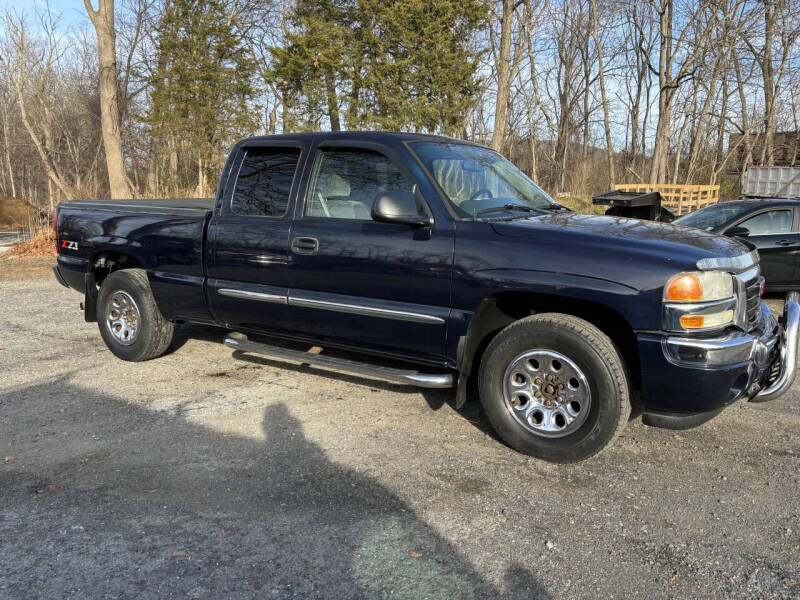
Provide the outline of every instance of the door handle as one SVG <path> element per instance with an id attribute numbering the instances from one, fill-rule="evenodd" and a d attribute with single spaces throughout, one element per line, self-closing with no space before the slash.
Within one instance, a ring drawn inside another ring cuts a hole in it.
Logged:
<path id="1" fill-rule="evenodd" d="M 776 245 L 783 246 L 788 246 L 793 245 L 796 243 L 793 241 L 784 239 L 776 242 Z"/>
<path id="2" fill-rule="evenodd" d="M 319 243 L 317 239 L 312 237 L 296 237 L 292 239 L 291 247 L 294 252 L 300 254 L 316 254 L 319 247 Z"/>

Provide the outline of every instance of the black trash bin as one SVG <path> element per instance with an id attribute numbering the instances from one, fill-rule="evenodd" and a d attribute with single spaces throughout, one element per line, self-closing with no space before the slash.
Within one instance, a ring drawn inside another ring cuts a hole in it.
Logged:
<path id="1" fill-rule="evenodd" d="M 594 205 L 606 205 L 610 207 L 605 211 L 605 215 L 643 219 L 664 222 L 671 222 L 676 218 L 672 212 L 661 206 L 661 195 L 657 192 L 633 192 L 614 190 L 591 197 Z"/>

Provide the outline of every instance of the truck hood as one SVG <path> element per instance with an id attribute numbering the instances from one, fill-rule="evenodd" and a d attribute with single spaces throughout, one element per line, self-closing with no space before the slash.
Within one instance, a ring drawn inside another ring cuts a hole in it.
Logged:
<path id="1" fill-rule="evenodd" d="M 537 244 L 548 243 L 564 248 L 579 249 L 583 252 L 593 252 L 601 250 L 604 255 L 611 251 L 629 259 L 636 257 L 650 259 L 652 264 L 665 264 L 682 269 L 694 269 L 698 260 L 704 258 L 737 256 L 751 251 L 747 246 L 731 238 L 695 229 L 664 223 L 634 219 L 582 214 L 571 212 L 560 212 L 551 214 L 510 221 L 492 222 L 493 231 L 502 236 L 535 239 Z"/>

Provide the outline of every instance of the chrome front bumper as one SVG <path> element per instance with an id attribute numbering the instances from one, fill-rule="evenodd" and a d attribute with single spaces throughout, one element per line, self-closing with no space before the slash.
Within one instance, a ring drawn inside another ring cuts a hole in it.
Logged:
<path id="1" fill-rule="evenodd" d="M 798 332 L 800 328 L 800 294 L 793 292 L 786 295 L 782 322 L 777 324 L 766 304 L 762 303 L 762 322 L 755 333 L 738 332 L 711 339 L 676 337 L 666 337 L 663 341 L 663 352 L 668 361 L 679 366 L 708 369 L 737 365 L 747 365 L 747 383 L 741 386 L 741 392 L 737 397 L 746 395 L 749 399 L 756 402 L 773 400 L 789 389 L 795 379 L 798 347 Z M 774 377 L 774 367 L 778 367 L 778 375 Z"/>
<path id="2" fill-rule="evenodd" d="M 796 376 L 798 341 L 798 333 L 800 329 L 800 294 L 792 292 L 786 295 L 783 315 L 779 353 L 780 367 L 778 377 L 751 400 L 757 402 L 770 401 L 780 396 L 790 388 Z"/>

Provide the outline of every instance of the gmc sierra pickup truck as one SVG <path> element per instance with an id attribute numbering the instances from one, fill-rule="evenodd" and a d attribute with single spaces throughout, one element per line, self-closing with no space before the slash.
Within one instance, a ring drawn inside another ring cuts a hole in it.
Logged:
<path id="1" fill-rule="evenodd" d="M 71 201 L 60 204 L 54 224 L 58 258 L 55 275 L 59 282 L 84 294 L 84 319 L 97 322 L 104 342 L 117 357 L 131 362 L 157 358 L 169 349 L 175 323 L 190 322 L 229 329 L 225 343 L 236 350 L 424 387 L 455 387 L 455 404 L 460 407 L 473 387 L 498 435 L 516 450 L 554 462 L 582 461 L 606 447 L 628 422 L 633 406 L 652 427 L 687 428 L 703 423 L 737 400 L 772 400 L 786 391 L 794 381 L 800 308 L 797 292 L 788 294 L 780 323 L 760 300 L 763 284 L 756 250 L 735 239 L 663 223 L 575 213 L 559 205 L 507 160 L 484 146 L 442 137 L 380 133 L 306 133 L 245 139 L 233 148 L 222 172 L 214 200 Z M 305 352 L 276 338 L 339 350 Z"/>

